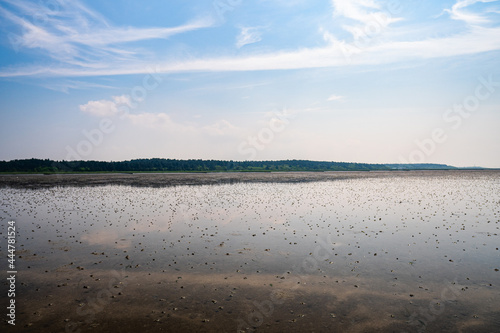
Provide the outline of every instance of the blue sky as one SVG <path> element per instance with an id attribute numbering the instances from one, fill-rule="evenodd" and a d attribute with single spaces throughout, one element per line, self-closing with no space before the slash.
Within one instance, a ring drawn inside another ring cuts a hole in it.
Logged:
<path id="1" fill-rule="evenodd" d="M 155 157 L 247 160 L 296 159 L 382 163 L 444 163 L 459 166 L 500 167 L 500 0 L 411 1 L 359 0 L 299 0 L 129 1 L 1 0 L 0 5 L 0 97 L 0 160 L 27 158 L 118 160 Z"/>

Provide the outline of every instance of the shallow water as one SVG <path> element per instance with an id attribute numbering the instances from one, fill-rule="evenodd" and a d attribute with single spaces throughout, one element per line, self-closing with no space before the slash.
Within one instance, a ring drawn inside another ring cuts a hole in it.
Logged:
<path id="1" fill-rule="evenodd" d="M 24 331 L 210 331 L 310 331 L 321 332 L 340 331 L 363 332 L 372 331 L 421 332 L 425 331 L 472 332 L 496 331 L 500 325 L 500 242 L 498 236 L 500 223 L 500 172 L 438 172 L 426 177 L 411 172 L 393 176 L 290 184 L 276 183 L 251 183 L 153 188 L 124 186 L 64 187 L 35 189 L 1 188 L 0 195 L 2 224 L 14 219 L 17 227 L 17 329 Z M 5 259 L 7 252 L 3 241 L 0 253 Z M 2 303 L 7 293 L 2 292 Z"/>

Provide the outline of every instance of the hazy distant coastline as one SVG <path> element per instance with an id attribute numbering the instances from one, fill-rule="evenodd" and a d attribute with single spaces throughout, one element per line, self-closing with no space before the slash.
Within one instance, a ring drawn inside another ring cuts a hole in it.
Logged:
<path id="1" fill-rule="evenodd" d="M 159 158 L 145 159 L 138 159 L 123 161 L 56 161 L 48 159 L 37 159 L 33 158 L 7 161 L 0 161 L 0 173 L 72 173 L 115 172 L 250 172 L 297 171 L 378 171 L 401 170 L 445 170 L 468 169 L 484 169 L 480 167 L 460 168 L 444 164 L 421 163 L 417 164 L 378 164 L 364 163 L 297 160 L 255 161 L 209 160 L 194 159 L 184 160 Z"/>

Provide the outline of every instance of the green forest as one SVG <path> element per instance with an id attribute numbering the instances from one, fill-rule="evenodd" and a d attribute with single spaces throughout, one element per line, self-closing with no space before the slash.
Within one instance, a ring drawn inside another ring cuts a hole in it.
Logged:
<path id="1" fill-rule="evenodd" d="M 442 164 L 377 164 L 297 160 L 261 161 L 232 161 L 191 159 L 187 160 L 155 158 L 149 159 L 137 159 L 125 161 L 56 161 L 48 159 L 37 159 L 33 158 L 7 161 L 0 161 L 0 172 L 5 173 L 64 173 L 87 172 L 253 172 L 300 171 L 366 171 L 399 170 L 446 169 L 455 169 L 454 167 Z"/>

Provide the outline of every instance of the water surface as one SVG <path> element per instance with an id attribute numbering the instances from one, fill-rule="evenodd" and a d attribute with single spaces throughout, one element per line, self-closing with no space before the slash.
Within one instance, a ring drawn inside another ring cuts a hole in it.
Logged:
<path id="1" fill-rule="evenodd" d="M 23 331 L 201 331 L 324 332 L 339 331 L 362 332 L 373 331 L 420 332 L 424 331 L 473 332 L 495 331 L 500 325 L 500 244 L 498 236 L 500 217 L 500 172 L 441 172 L 423 173 L 404 172 L 396 174 L 299 183 L 244 183 L 190 186 L 149 187 L 114 185 L 0 189 L 1 221 L 15 220 L 17 226 L 18 312 L 16 329 Z M 2 257 L 6 257 L 5 245 L 2 241 Z"/>

